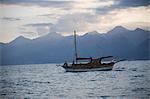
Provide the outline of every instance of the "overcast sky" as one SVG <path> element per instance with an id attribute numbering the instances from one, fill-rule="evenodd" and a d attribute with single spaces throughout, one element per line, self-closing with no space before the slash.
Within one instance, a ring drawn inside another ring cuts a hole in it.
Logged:
<path id="1" fill-rule="evenodd" d="M 9 42 L 19 36 L 22 35 L 29 38 L 33 38 L 44 35 L 51 32 L 56 32 L 60 33 L 64 35 L 71 35 L 74 29 L 77 30 L 77 34 L 81 34 L 92 31 L 97 31 L 100 33 L 104 33 L 108 31 L 116 26 L 120 25 L 125 27 L 129 29 L 141 28 L 146 30 L 150 30 L 150 1 L 148 0 L 0 0 L 0 35 L 0 42 Z"/>

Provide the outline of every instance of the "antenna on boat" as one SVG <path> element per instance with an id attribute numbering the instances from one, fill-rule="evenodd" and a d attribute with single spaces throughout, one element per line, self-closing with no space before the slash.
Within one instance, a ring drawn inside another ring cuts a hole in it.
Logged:
<path id="1" fill-rule="evenodd" d="M 74 40 L 75 52 L 75 60 L 77 64 L 77 55 L 78 57 L 77 52 L 76 39 L 76 31 L 74 29 Z"/>

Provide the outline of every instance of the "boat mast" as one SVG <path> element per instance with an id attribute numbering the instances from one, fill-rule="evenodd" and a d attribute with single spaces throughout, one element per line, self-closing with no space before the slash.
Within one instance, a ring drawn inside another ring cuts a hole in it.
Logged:
<path id="1" fill-rule="evenodd" d="M 76 39 L 76 31 L 74 29 L 74 40 L 75 52 L 75 61 L 77 64 L 77 52 Z"/>

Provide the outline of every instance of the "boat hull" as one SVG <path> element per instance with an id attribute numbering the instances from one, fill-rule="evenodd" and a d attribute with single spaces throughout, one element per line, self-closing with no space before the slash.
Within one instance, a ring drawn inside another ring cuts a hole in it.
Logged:
<path id="1" fill-rule="evenodd" d="M 103 64 L 96 64 L 98 65 L 94 64 L 75 64 L 65 65 L 61 66 L 67 71 L 65 72 L 80 72 L 93 71 L 105 71 L 112 70 L 114 63 L 112 62 L 113 63 Z"/>
<path id="2" fill-rule="evenodd" d="M 82 72 L 95 71 L 107 71 L 112 70 L 113 66 L 109 67 L 105 67 L 97 68 L 83 69 L 79 69 L 69 68 L 65 68 L 66 72 Z"/>

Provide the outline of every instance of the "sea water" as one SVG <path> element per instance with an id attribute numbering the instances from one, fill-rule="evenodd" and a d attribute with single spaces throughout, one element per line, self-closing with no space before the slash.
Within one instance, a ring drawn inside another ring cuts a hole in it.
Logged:
<path id="1" fill-rule="evenodd" d="M 56 66 L 56 64 L 46 64 L 24 65 L 16 65 L 4 66 L 0 66 L 0 99 L 113 99 L 150 99 L 150 61 L 124 61 L 118 63 L 114 65 L 114 67 L 112 71 L 103 71 L 83 72 L 73 73 L 69 72 L 65 72 L 65 70 L 60 66 Z"/>

